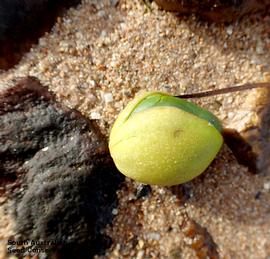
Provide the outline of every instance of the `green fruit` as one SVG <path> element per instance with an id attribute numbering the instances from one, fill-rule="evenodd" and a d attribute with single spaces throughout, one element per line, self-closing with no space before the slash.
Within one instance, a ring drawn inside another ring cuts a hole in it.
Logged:
<path id="1" fill-rule="evenodd" d="M 109 141 L 109 147 L 111 155 L 119 171 L 128 177 L 143 183 L 165 186 L 169 186 L 187 182 L 202 173 L 209 165 L 215 157 L 222 145 L 223 139 L 220 132 L 222 127 L 218 119 L 211 113 L 188 101 L 162 93 L 156 92 L 150 92 L 138 96 L 132 101 L 127 106 L 119 115 L 112 128 Z"/>

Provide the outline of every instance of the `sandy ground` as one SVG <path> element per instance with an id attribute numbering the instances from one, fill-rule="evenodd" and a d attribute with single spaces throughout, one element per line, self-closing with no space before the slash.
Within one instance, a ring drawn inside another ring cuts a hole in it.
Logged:
<path id="1" fill-rule="evenodd" d="M 64 18 L 59 19 L 52 31 L 39 40 L 39 44 L 33 47 L 15 68 L 0 74 L 1 85 L 12 84 L 12 78 L 29 75 L 36 76 L 56 94 L 59 100 L 70 107 L 77 109 L 88 117 L 97 121 L 103 133 L 108 137 L 110 128 L 117 115 L 134 95 L 141 90 L 157 90 L 175 94 L 194 92 L 250 82 L 262 82 L 270 80 L 270 39 L 269 34 L 270 16 L 253 15 L 233 24 L 223 25 L 209 24 L 194 17 L 181 17 L 159 10 L 153 2 L 151 11 L 140 1 L 122 0 L 118 1 L 96 0 L 84 0 L 82 4 L 75 9 L 70 9 Z M 196 102 L 214 112 L 222 121 L 225 127 L 233 128 L 241 132 L 253 145 L 255 152 L 259 154 L 260 173 L 256 175 L 250 173 L 245 167 L 238 164 L 231 152 L 225 145 L 215 161 L 202 176 L 187 184 L 188 198 L 183 200 L 169 188 L 152 187 L 151 195 L 132 203 L 134 193 L 141 186 L 128 179 L 118 195 L 120 200 L 114 224 L 106 230 L 114 242 L 104 258 L 205 258 L 203 253 L 199 254 L 191 245 L 183 226 L 186 221 L 194 221 L 207 230 L 217 246 L 217 252 L 221 258 L 260 258 L 265 259 L 270 257 L 270 187 L 269 142 L 270 138 L 269 125 L 269 106 L 270 94 L 265 90 L 253 90 L 240 93 L 201 99 Z M 0 227 L 0 245 L 4 250 L 5 240 L 12 231 L 8 210 L 3 209 L 9 202 L 3 202 L 0 211 L 2 220 Z"/>

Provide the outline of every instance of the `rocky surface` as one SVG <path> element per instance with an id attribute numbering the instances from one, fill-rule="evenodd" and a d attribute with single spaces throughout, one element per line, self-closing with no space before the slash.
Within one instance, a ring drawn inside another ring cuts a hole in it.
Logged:
<path id="1" fill-rule="evenodd" d="M 270 5 L 270 0 L 228 0 L 216 0 L 212 1 L 206 0 L 202 1 L 198 0 L 162 0 L 155 0 L 156 3 L 161 7 L 166 10 L 180 13 L 181 14 L 190 14 L 194 13 L 207 20 L 217 22 L 230 22 L 238 19 L 248 14 L 255 13 L 259 11 L 267 11 Z"/>
<path id="2" fill-rule="evenodd" d="M 21 79 L 15 86 L 0 92 L 0 127 L 1 141 L 0 145 L 1 169 L 1 183 L 6 195 L 13 199 L 15 227 L 15 239 L 8 237 L 13 240 L 29 240 L 42 241 L 54 240 L 56 244 L 48 247 L 47 255 L 57 251 L 58 257 L 63 258 L 68 255 L 87 257 L 102 252 L 110 243 L 110 239 L 101 233 L 102 229 L 111 222 L 113 217 L 112 210 L 117 204 L 116 192 L 123 178 L 116 170 L 106 148 L 106 144 L 101 137 L 92 122 L 86 119 L 78 112 L 68 108 L 55 101 L 54 95 L 51 93 L 34 78 Z"/>
<path id="3" fill-rule="evenodd" d="M 65 1 L 61 0 L 28 0 L 22 1 L 18 0 L 0 1 L 0 69 L 8 69 L 17 63 L 25 52 L 29 50 L 33 44 L 37 42 L 38 38 L 46 32 L 49 31 L 55 22 L 58 15 L 62 15 L 65 10 L 71 6 L 74 6 L 80 3 L 80 0 L 69 0 Z"/>

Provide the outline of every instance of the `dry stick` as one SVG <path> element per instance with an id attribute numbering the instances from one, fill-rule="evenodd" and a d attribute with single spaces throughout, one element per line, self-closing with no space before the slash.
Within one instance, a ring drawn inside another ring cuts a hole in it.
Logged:
<path id="1" fill-rule="evenodd" d="M 197 98 L 206 97 L 223 94 L 240 91 L 258 88 L 264 88 L 262 87 L 270 88 L 270 82 L 265 82 L 267 83 L 248 83 L 243 85 L 228 87 L 220 89 L 205 91 L 206 92 L 202 92 L 187 94 L 182 94 L 175 97 L 183 98 L 187 98 L 185 99 L 192 98 Z"/>

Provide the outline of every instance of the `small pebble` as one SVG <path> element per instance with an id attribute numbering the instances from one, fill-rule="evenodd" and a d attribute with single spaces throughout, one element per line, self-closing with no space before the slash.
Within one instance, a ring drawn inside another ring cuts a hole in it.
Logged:
<path id="1" fill-rule="evenodd" d="M 92 111 L 90 114 L 91 119 L 96 119 L 97 120 L 101 119 L 101 114 L 95 111 Z"/>
<path id="2" fill-rule="evenodd" d="M 233 31 L 233 27 L 234 26 L 231 25 L 227 26 L 226 31 L 228 35 L 232 35 Z"/>
<path id="3" fill-rule="evenodd" d="M 104 10 L 100 10 L 97 14 L 98 16 L 102 18 L 105 17 L 106 14 Z"/>
<path id="4" fill-rule="evenodd" d="M 89 83 L 90 88 L 95 88 L 97 85 L 96 81 L 94 80 L 90 80 Z"/>
<path id="5" fill-rule="evenodd" d="M 113 216 L 114 215 L 117 215 L 118 214 L 118 210 L 114 208 L 112 211 Z"/>
<path id="6" fill-rule="evenodd" d="M 147 239 L 153 240 L 157 240 L 157 242 L 160 238 L 160 234 L 155 232 L 151 232 L 146 234 Z"/>
<path id="7" fill-rule="evenodd" d="M 263 186 L 264 189 L 266 190 L 270 190 L 270 180 L 269 182 L 265 182 Z"/>
<path id="8" fill-rule="evenodd" d="M 102 93 L 102 97 L 103 99 L 106 104 L 112 102 L 113 100 L 113 95 L 110 93 Z"/>
<path id="9" fill-rule="evenodd" d="M 264 52 L 263 45 L 261 41 L 258 41 L 256 47 L 256 52 L 259 54 L 263 54 Z"/>
<path id="10" fill-rule="evenodd" d="M 140 239 L 138 243 L 139 248 L 142 249 L 144 245 L 144 241 Z"/>
<path id="11" fill-rule="evenodd" d="M 137 254 L 137 255 L 136 259 L 142 259 L 144 256 L 144 251 L 139 251 Z"/>

